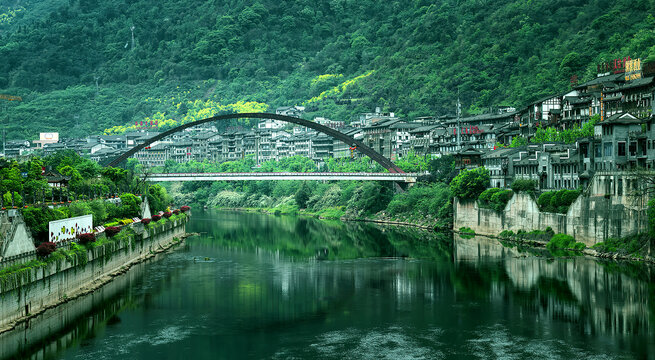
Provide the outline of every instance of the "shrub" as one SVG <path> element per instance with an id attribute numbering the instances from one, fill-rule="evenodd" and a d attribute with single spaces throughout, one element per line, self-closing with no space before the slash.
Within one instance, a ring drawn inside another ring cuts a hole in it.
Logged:
<path id="1" fill-rule="evenodd" d="M 489 188 L 482 192 L 478 197 L 479 204 L 482 206 L 482 204 L 489 204 L 493 195 L 502 190 L 499 188 Z"/>
<path id="2" fill-rule="evenodd" d="M 562 249 L 583 250 L 586 246 L 580 242 L 576 242 L 572 236 L 565 234 L 554 234 L 551 239 L 547 245 L 547 248 L 552 251 L 555 250 Z"/>
<path id="3" fill-rule="evenodd" d="M 653 199 L 648 202 L 647 216 L 648 218 L 648 223 L 649 233 L 651 237 L 655 237 L 655 199 Z"/>
<path id="4" fill-rule="evenodd" d="M 112 237 L 119 233 L 121 230 L 121 228 L 116 226 L 113 226 L 105 228 L 105 233 L 107 236 L 108 237 Z"/>
<path id="5" fill-rule="evenodd" d="M 148 225 L 151 221 L 151 219 L 149 218 L 143 218 L 141 221 L 142 224 L 144 225 Z"/>
<path id="6" fill-rule="evenodd" d="M 311 192 L 306 182 L 303 182 L 299 189 L 298 190 L 295 194 L 295 200 L 299 208 L 306 208 L 307 206 L 307 202 L 309 199 Z"/>
<path id="7" fill-rule="evenodd" d="M 164 212 L 163 216 L 168 219 L 169 218 L 173 215 L 172 214 L 170 211 L 165 211 L 167 212 Z"/>
<path id="8" fill-rule="evenodd" d="M 390 216 L 415 217 L 420 218 L 427 216 L 441 219 L 445 221 L 452 219 L 450 212 L 452 212 L 452 206 L 450 192 L 448 185 L 441 183 L 424 185 L 417 185 L 410 188 L 407 192 L 395 194 L 392 200 L 388 205 L 386 211 Z"/>
<path id="9" fill-rule="evenodd" d="M 173 213 L 174 215 L 178 215 L 180 214 L 180 210 L 179 209 L 175 209 L 174 211 L 173 209 Z"/>
<path id="10" fill-rule="evenodd" d="M 44 258 L 48 256 L 53 253 L 56 249 L 56 244 L 52 242 L 43 242 L 37 247 L 36 251 L 38 256 Z"/>
<path id="11" fill-rule="evenodd" d="M 393 197 L 393 190 L 390 184 L 382 184 L 379 182 L 366 182 L 356 188 L 348 202 L 348 208 L 354 212 L 359 214 L 370 213 L 375 213 L 386 209 Z"/>
<path id="12" fill-rule="evenodd" d="M 492 195 L 491 201 L 494 206 L 494 210 L 499 211 L 503 211 L 505 208 L 508 202 L 512 197 L 514 193 L 512 190 L 504 190 L 496 193 Z"/>
<path id="13" fill-rule="evenodd" d="M 549 191 L 551 192 L 545 192 L 540 195 L 537 201 L 539 208 L 543 211 L 549 211 L 550 209 L 550 202 L 555 192 L 553 191 Z"/>
<path id="14" fill-rule="evenodd" d="M 625 255 L 639 255 L 643 252 L 647 252 L 649 240 L 650 242 L 649 234 L 638 234 L 620 239 L 611 238 L 603 242 L 597 243 L 592 247 L 596 250 L 603 253 L 617 253 Z"/>
<path id="15" fill-rule="evenodd" d="M 190 210 L 190 207 L 185 205 L 186 206 L 183 206 L 179 209 L 183 212 L 186 212 Z"/>
<path id="16" fill-rule="evenodd" d="M 478 205 L 483 208 L 492 209 L 496 211 L 503 211 L 508 202 L 512 197 L 514 192 L 511 190 L 504 190 L 497 188 L 491 188 L 484 191 L 479 195 L 478 200 Z"/>
<path id="17" fill-rule="evenodd" d="M 95 234 L 93 233 L 83 233 L 77 236 L 80 244 L 87 244 L 93 242 L 95 242 L 96 238 Z"/>
<path id="18" fill-rule="evenodd" d="M 577 199 L 581 192 L 578 190 L 572 190 L 563 189 L 556 191 L 546 192 L 542 194 L 537 201 L 541 211 L 550 212 L 566 213 L 573 202 Z"/>
<path id="19" fill-rule="evenodd" d="M 480 167 L 473 170 L 463 170 L 454 178 L 450 184 L 450 188 L 452 192 L 453 196 L 463 199 L 475 199 L 488 187 L 490 176 L 488 170 L 483 167 Z"/>
<path id="20" fill-rule="evenodd" d="M 153 215 L 151 219 L 152 219 L 153 222 L 157 222 L 161 220 L 162 217 L 159 215 Z"/>
<path id="21" fill-rule="evenodd" d="M 123 219 L 119 221 L 119 224 L 122 225 L 128 225 L 133 223 L 133 220 L 131 219 Z"/>
<path id="22" fill-rule="evenodd" d="M 134 195 L 129 193 L 125 193 L 120 196 L 121 202 L 120 211 L 122 217 L 127 217 L 131 218 L 140 215 L 140 209 L 141 201 L 140 197 Z"/>
<path id="23" fill-rule="evenodd" d="M 533 193 L 537 186 L 537 185 L 536 181 L 527 179 L 518 179 L 513 181 L 511 185 L 511 189 L 515 192 L 519 192 L 521 191 Z"/>

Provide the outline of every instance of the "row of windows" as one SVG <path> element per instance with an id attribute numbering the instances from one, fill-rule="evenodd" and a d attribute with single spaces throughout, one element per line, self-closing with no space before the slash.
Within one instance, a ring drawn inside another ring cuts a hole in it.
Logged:
<path id="1" fill-rule="evenodd" d="M 568 179 L 564 180 L 555 180 L 554 183 L 554 187 L 557 188 L 567 188 L 571 189 L 573 188 L 577 188 L 579 184 L 579 180 L 575 179 Z"/>

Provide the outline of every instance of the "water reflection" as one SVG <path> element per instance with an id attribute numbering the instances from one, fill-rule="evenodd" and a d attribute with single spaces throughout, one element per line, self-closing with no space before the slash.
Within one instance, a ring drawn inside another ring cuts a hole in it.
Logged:
<path id="1" fill-rule="evenodd" d="M 375 257 L 412 257 L 430 259 L 452 259 L 452 238 L 450 234 L 430 233 L 413 228 L 383 227 L 361 222 L 321 221 L 312 218 L 283 216 L 268 216 L 260 214 L 231 212 L 200 213 L 198 221 L 192 222 L 190 229 L 203 235 L 199 242 L 211 248 L 218 246 L 247 250 L 263 250 L 275 252 L 290 258 L 301 259 L 339 260 Z"/>
<path id="2" fill-rule="evenodd" d="M 503 246 L 495 240 L 479 237 L 464 239 L 447 234 L 431 234 L 414 229 L 386 227 L 363 223 L 324 222 L 313 219 L 219 212 L 195 213 L 188 229 L 202 235 L 187 240 L 185 247 L 159 260 L 136 268 L 124 279 L 105 289 L 104 300 L 92 301 L 77 310 L 84 314 L 71 317 L 63 333 L 40 332 L 49 340 L 38 344 L 33 358 L 92 358 L 96 360 L 122 357 L 155 359 L 200 358 L 444 358 L 448 357 L 509 358 L 542 357 L 569 358 L 653 357 L 653 277 L 650 267 L 598 262 L 582 258 L 550 260 L 539 256 L 539 252 Z M 1 338 L 5 358 L 13 355 L 4 345 L 16 342 L 29 331 L 24 330 L 13 338 Z M 11 349 L 22 351 L 35 341 Z M 51 318 L 66 317 L 61 310 Z"/>
<path id="3" fill-rule="evenodd" d="M 629 340 L 635 337 L 651 338 L 655 332 L 653 328 L 653 319 L 655 299 L 655 290 L 652 266 L 635 263 L 619 263 L 611 261 L 601 261 L 579 257 L 563 259 L 546 259 L 536 256 L 527 251 L 501 245 L 497 240 L 478 236 L 472 239 L 464 239 L 455 235 L 454 242 L 458 277 L 468 274 L 476 279 L 462 279 L 463 284 L 476 283 L 475 293 L 487 297 L 489 301 L 501 301 L 516 313 L 532 313 L 541 324 L 547 324 L 554 320 L 570 324 L 570 331 L 596 336 L 617 335 L 616 340 Z M 652 340 L 642 343 L 635 341 L 631 345 L 649 354 L 655 351 Z"/>

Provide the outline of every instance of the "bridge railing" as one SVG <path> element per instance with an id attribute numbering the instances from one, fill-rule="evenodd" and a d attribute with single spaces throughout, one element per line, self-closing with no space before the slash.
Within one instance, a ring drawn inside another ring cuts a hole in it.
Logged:
<path id="1" fill-rule="evenodd" d="M 201 173 L 196 172 L 192 173 L 157 173 L 149 174 L 148 177 L 160 176 L 175 177 L 198 176 L 227 176 L 225 177 L 234 176 L 234 177 L 241 176 L 357 176 L 372 177 L 376 176 L 395 177 L 401 178 L 408 177 L 415 177 L 422 174 L 416 173 L 374 173 L 360 172 L 356 173 L 348 172 L 243 172 L 237 173 L 233 172 L 229 173 L 209 172 L 203 172 Z"/>

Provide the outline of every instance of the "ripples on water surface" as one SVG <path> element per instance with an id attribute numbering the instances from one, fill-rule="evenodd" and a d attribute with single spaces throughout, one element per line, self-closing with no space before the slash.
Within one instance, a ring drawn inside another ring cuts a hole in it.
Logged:
<path id="1" fill-rule="evenodd" d="M 187 231 L 201 232 L 176 251 L 136 267 L 98 293 L 42 316 L 25 329 L 2 335 L 0 357 L 14 357 L 16 352 L 36 358 L 94 359 L 138 358 L 149 359 L 211 359 L 234 358 L 307 359 L 430 359 L 463 358 L 536 359 L 583 358 L 587 359 L 654 358 L 653 303 L 652 269 L 639 265 L 604 263 L 582 258 L 550 260 L 500 245 L 497 241 L 483 238 L 463 239 L 409 229 L 384 228 L 372 224 L 328 222 L 311 219 L 222 212 L 195 212 Z"/>

